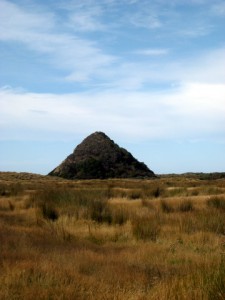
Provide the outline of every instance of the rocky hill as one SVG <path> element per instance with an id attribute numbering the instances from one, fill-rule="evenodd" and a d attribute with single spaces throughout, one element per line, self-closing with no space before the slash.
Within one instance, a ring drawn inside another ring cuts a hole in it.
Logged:
<path id="1" fill-rule="evenodd" d="M 148 178 L 155 177 L 155 174 L 143 163 L 134 158 L 131 153 L 115 144 L 109 137 L 102 132 L 95 132 L 83 140 L 82 143 L 77 146 L 72 154 L 67 157 L 59 166 L 49 173 L 49 175 L 72 179 L 91 179 L 120 178 Z"/>

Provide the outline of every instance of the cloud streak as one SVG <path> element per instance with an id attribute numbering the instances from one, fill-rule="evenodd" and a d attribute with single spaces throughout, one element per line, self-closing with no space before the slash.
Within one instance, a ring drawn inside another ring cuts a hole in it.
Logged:
<path id="1" fill-rule="evenodd" d="M 148 56 L 157 56 L 166 55 L 170 52 L 169 51 L 168 49 L 150 48 L 152 49 L 143 49 L 135 51 L 135 54 L 143 55 Z"/>
<path id="2" fill-rule="evenodd" d="M 205 73 L 205 68 L 207 56 L 204 60 L 203 71 L 192 72 L 191 64 L 195 59 L 199 66 L 198 57 L 192 57 L 190 62 L 176 58 L 169 61 L 141 61 L 141 56 L 145 56 L 150 58 L 165 57 L 173 54 L 174 49 L 170 49 L 163 47 L 155 47 L 139 49 L 132 49 L 128 55 L 136 54 L 135 61 L 127 58 L 126 53 L 116 52 L 108 48 L 107 52 L 103 45 L 83 33 L 104 32 L 108 40 L 113 39 L 115 27 L 110 19 L 106 26 L 105 17 L 110 8 L 118 23 L 118 30 L 125 26 L 144 27 L 149 30 L 160 30 L 160 27 L 168 25 L 167 16 L 171 14 L 172 5 L 165 4 L 166 9 L 160 12 L 158 1 L 153 1 L 150 5 L 148 1 L 144 1 L 142 8 L 138 11 L 132 11 L 138 4 L 134 1 L 125 1 L 129 11 L 122 13 L 118 13 L 120 1 L 99 1 L 96 5 L 96 1 L 85 1 L 78 3 L 72 1 L 65 4 L 60 8 L 67 12 L 63 22 L 56 13 L 51 12 L 43 7 L 37 7 L 37 13 L 35 9 L 24 8 L 5 0 L 0 0 L 0 42 L 12 42 L 21 44 L 32 52 L 40 53 L 42 60 L 55 70 L 61 70 L 58 80 L 82 84 L 87 88 L 99 87 L 137 90 L 158 82 L 176 83 L 193 80 L 193 74 L 197 82 L 212 81 L 219 77 L 224 79 L 224 72 L 221 67 L 221 63 L 225 56 L 222 52 L 217 57 L 218 63 L 214 59 Z M 191 29 L 184 24 L 176 32 L 177 36 L 185 35 L 190 38 L 208 34 L 211 25 L 200 24 Z M 222 3 L 213 6 L 215 10 L 223 11 Z M 170 32 L 177 23 L 169 24 Z M 177 14 L 173 11 L 175 20 Z"/>
<path id="3" fill-rule="evenodd" d="M 100 129 L 108 132 L 132 139 L 187 138 L 212 137 L 219 132 L 220 138 L 225 135 L 224 125 L 223 127 L 225 111 L 225 85 L 213 84 L 209 85 L 201 84 L 192 83 L 181 86 L 168 94 L 150 93 L 107 93 L 107 92 L 92 94 L 87 93 L 58 95 L 50 94 L 46 94 L 18 93 L 13 90 L 2 89 L 0 93 L 1 110 L 0 117 L 1 121 L 0 125 L 2 134 L 1 139 L 23 139 L 24 132 L 31 132 L 30 138 L 35 139 L 32 133 L 39 132 L 50 140 L 52 135 L 62 140 L 66 137 L 72 139 L 75 134 L 87 133 L 91 131 Z"/>
<path id="4" fill-rule="evenodd" d="M 106 54 L 98 47 L 97 43 L 77 36 L 77 35 L 66 32 L 60 33 L 56 18 L 48 12 L 38 13 L 36 14 L 27 10 L 23 9 L 18 6 L 7 1 L 1 0 L 0 5 L 0 25 L 1 29 L 0 36 L 0 40 L 5 42 L 10 41 L 21 43 L 30 49 L 41 53 L 45 55 L 47 61 L 55 67 L 69 72 L 67 79 L 79 82 L 87 81 L 94 76 L 96 69 L 107 67 L 114 62 L 116 58 L 112 55 Z M 81 30 L 82 28 L 83 24 L 77 24 Z M 94 26 L 89 23 L 87 26 Z M 81 23 L 85 20 L 80 20 Z"/>

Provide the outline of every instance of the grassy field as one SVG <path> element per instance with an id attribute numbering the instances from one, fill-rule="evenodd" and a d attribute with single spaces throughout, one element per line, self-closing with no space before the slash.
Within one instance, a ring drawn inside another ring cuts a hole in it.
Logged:
<path id="1" fill-rule="evenodd" d="M 152 180 L 102 180 L 69 181 L 30 174 L 0 173 L 0 299 L 132 299 L 157 299 L 161 300 L 174 299 L 205 299 L 220 300 L 225 299 L 225 179 L 201 180 L 197 177 L 187 176 L 165 176 Z"/>

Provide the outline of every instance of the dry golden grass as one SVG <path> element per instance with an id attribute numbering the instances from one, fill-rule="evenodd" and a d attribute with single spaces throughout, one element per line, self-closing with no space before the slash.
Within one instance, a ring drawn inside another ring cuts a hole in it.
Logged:
<path id="1" fill-rule="evenodd" d="M 165 177 L 150 181 L 146 180 L 103 180 L 69 181 L 24 174 L 7 173 L 0 176 L 0 183 L 2 194 L 0 198 L 0 299 L 144 299 L 207 299 L 225 299 L 225 215 L 224 211 L 225 187 L 224 180 L 200 180 L 196 178 L 174 177 Z"/>

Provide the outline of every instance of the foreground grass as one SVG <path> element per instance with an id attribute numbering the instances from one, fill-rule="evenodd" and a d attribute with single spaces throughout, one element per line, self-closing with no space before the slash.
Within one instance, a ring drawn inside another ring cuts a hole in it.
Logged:
<path id="1" fill-rule="evenodd" d="M 19 180 L 18 175 L 0 182 L 2 193 L 0 197 L 0 299 L 203 299 L 225 299 L 225 219 L 224 215 L 225 191 L 225 184 L 223 180 L 201 180 L 186 178 L 166 177 L 151 181 L 138 180 L 70 181 L 32 177 Z"/>

